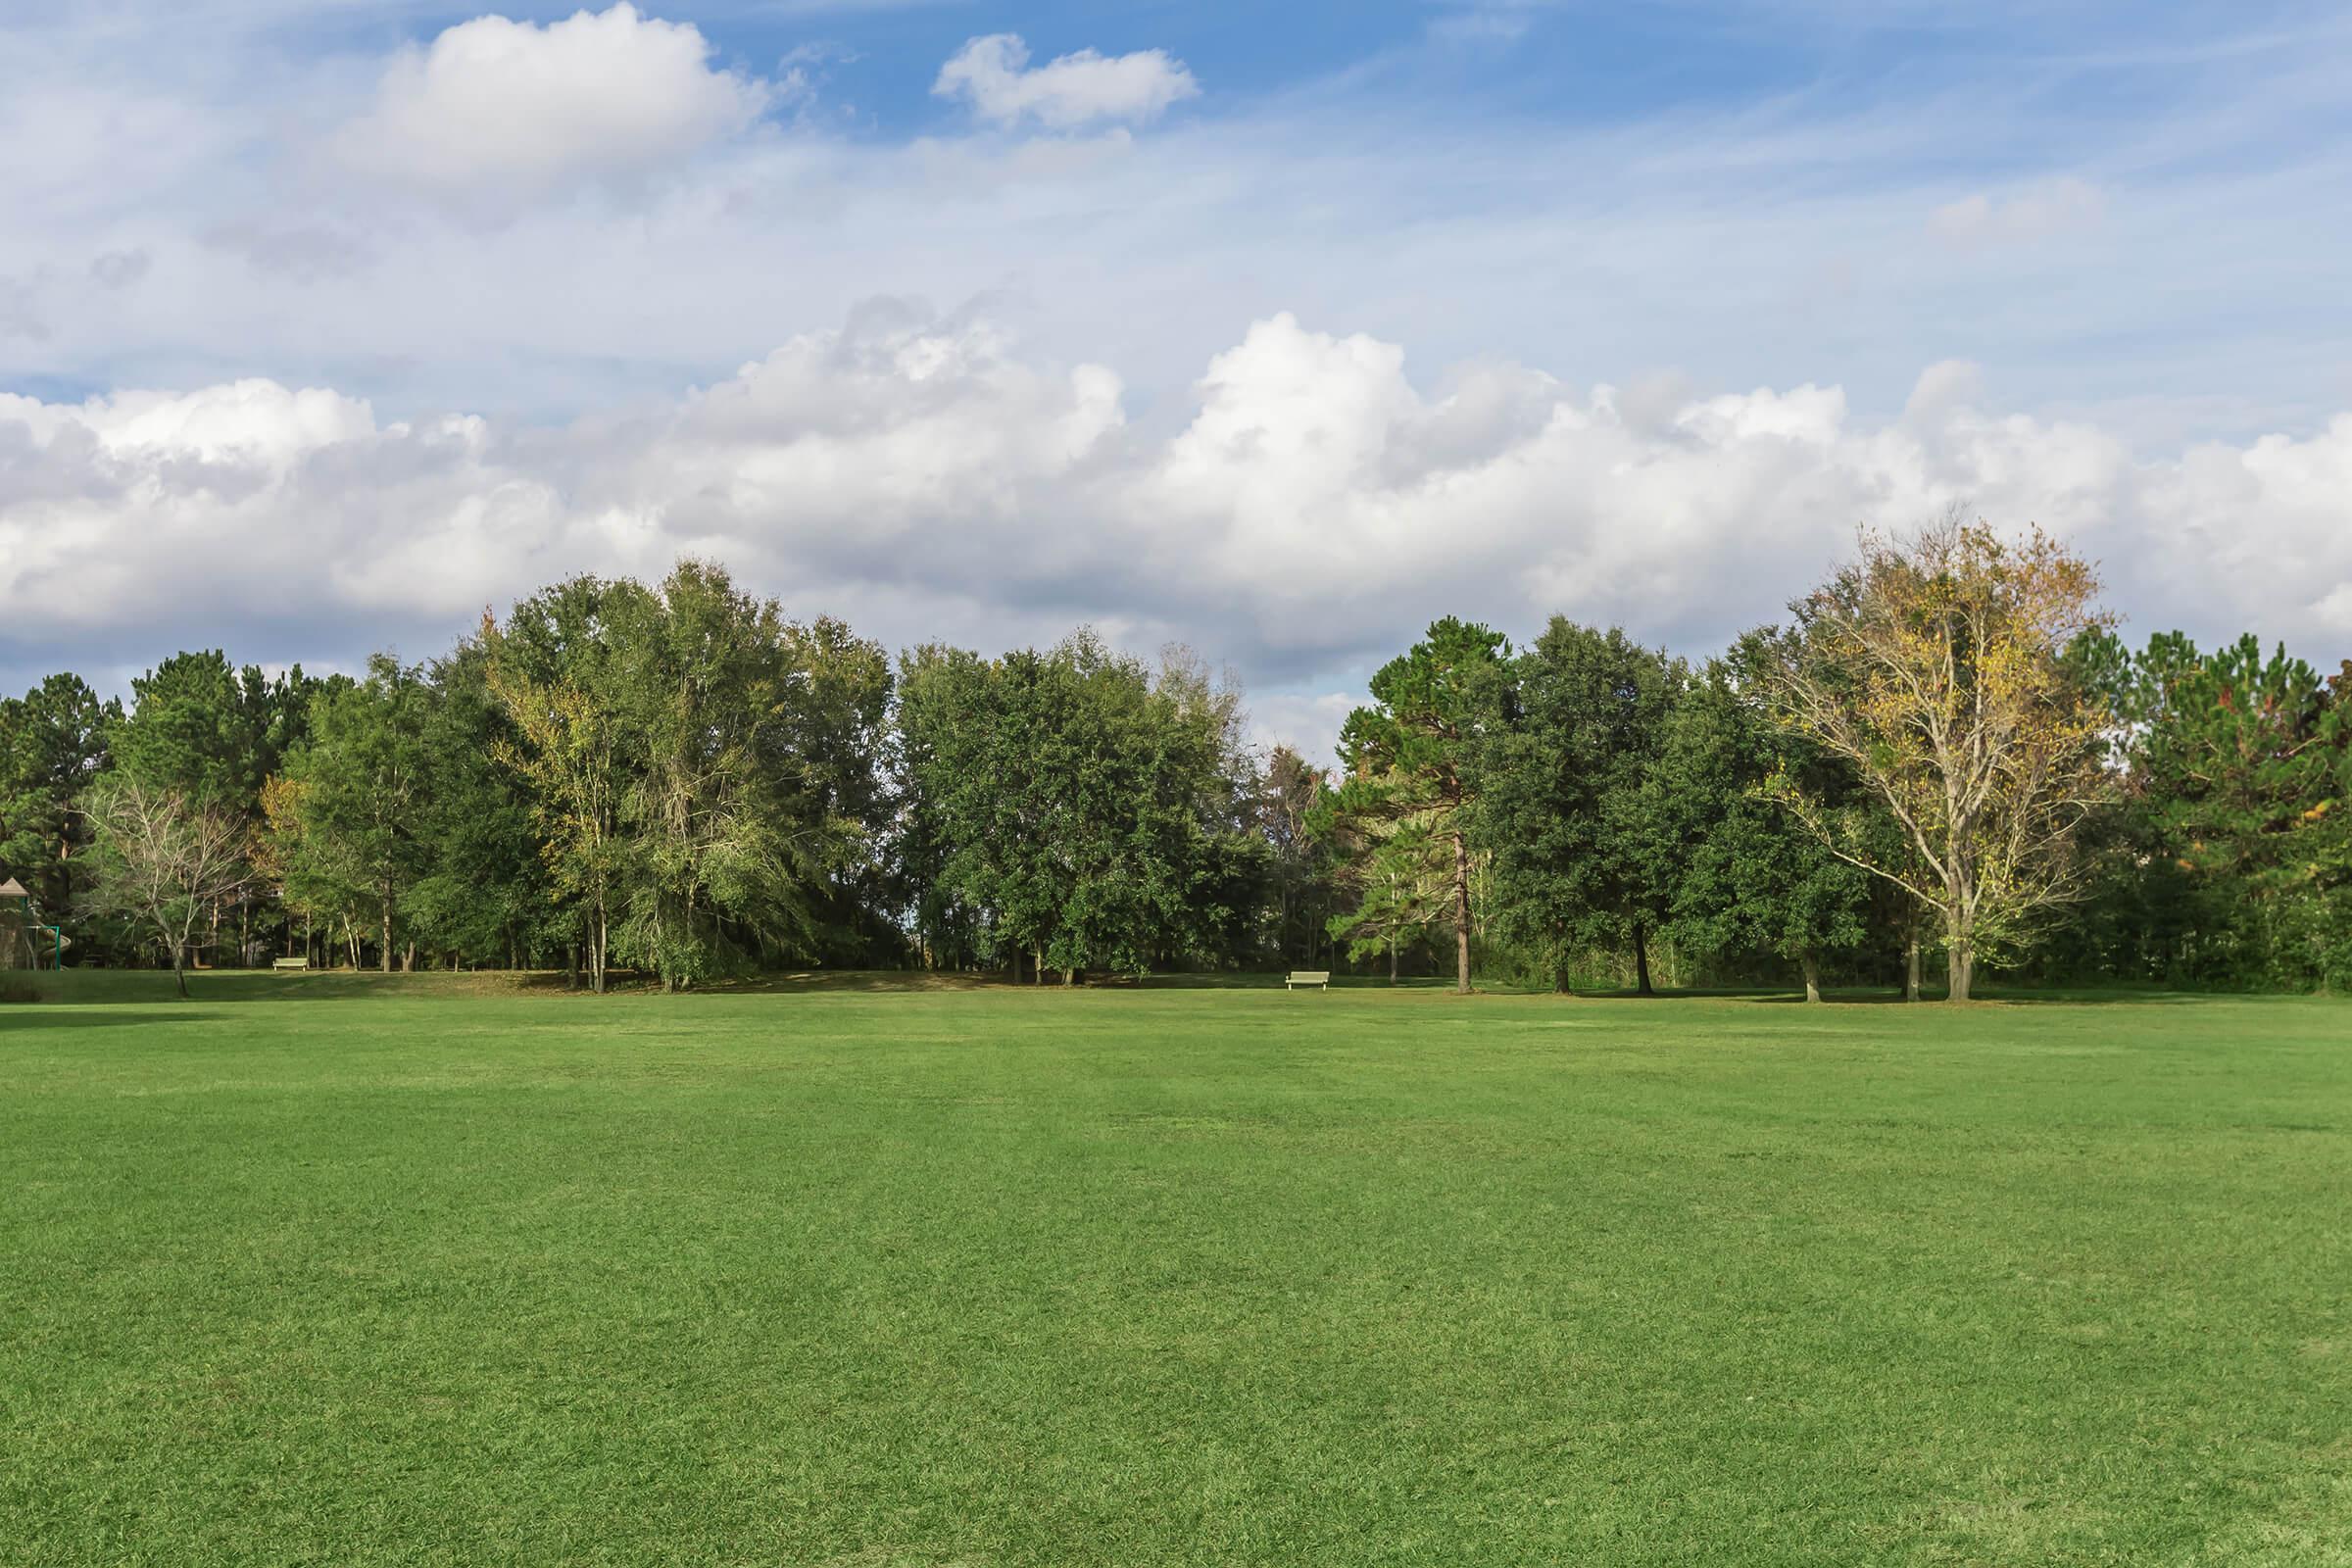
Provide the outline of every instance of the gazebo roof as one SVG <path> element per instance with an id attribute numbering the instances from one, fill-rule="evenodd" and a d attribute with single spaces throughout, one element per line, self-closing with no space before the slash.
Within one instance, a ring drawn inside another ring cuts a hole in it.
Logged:
<path id="1" fill-rule="evenodd" d="M 12 877 L 4 881 L 0 881 L 0 898 L 24 898 L 29 896 L 27 890 L 17 880 Z"/>

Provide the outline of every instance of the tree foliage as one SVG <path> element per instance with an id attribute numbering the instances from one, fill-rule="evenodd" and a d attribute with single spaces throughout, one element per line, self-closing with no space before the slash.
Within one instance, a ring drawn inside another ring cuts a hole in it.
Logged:
<path id="1" fill-rule="evenodd" d="M 1884 977 L 1902 955 L 1911 996 L 1934 925 L 1960 998 L 1981 956 L 2034 978 L 2341 989 L 2352 979 L 2352 662 L 2334 678 L 2249 638 L 2208 652 L 2170 632 L 2133 652 L 2109 632 L 2090 568 L 2035 531 L 2014 540 L 1952 520 L 1909 539 L 1874 538 L 1781 627 L 1752 633 L 1700 671 L 1625 634 L 1555 619 L 1516 656 L 1494 630 L 1448 617 L 1378 672 L 1342 736 L 1333 776 L 1295 749 L 1247 747 L 1235 688 L 1181 649 L 1151 664 L 1090 634 L 995 657 L 927 645 L 897 661 L 835 619 L 802 620 L 692 560 L 657 585 L 582 576 L 545 589 L 425 665 L 378 656 L 361 676 L 268 675 L 215 651 L 175 654 L 131 682 L 127 708 L 62 674 L 0 706 L 0 871 L 30 886 L 43 917 L 72 925 L 74 962 L 252 963 L 274 949 L 375 964 L 582 964 L 599 991 L 616 965 L 682 989 L 724 974 L 806 965 L 1000 966 L 1016 979 L 1242 966 L 1410 967 L 1549 981 L 1628 968 L 1647 991 L 1653 954 L 1675 984 Z"/>
<path id="2" fill-rule="evenodd" d="M 2177 983 L 2308 987 L 2352 985 L 2352 662 L 2330 680 L 2279 648 L 2266 656 L 2255 637 L 2205 652 L 2179 631 L 2157 634 L 2136 654 L 2102 629 L 2077 644 L 2075 662 L 2115 714 L 2112 762 L 2123 787 L 2096 824 L 2096 898 L 2055 944 L 2062 960 L 2107 976 Z"/>
<path id="3" fill-rule="evenodd" d="M 1640 991 L 1649 993 L 1648 939 L 1669 916 L 1673 866 L 1650 778 L 1687 673 L 1678 660 L 1640 646 L 1618 629 L 1598 630 L 1558 617 L 1509 666 L 1508 722 L 1492 728 L 1477 761 L 1482 794 L 1480 837 L 1494 855 L 1498 929 L 1534 957 L 1559 990 L 1568 989 L 1572 961 L 1586 949 L 1618 946 L 1633 952 Z"/>
<path id="4" fill-rule="evenodd" d="M 306 742 L 288 759 L 285 773 L 265 785 L 266 866 L 277 879 L 291 907 L 352 926 L 375 925 L 380 935 L 380 966 L 389 973 L 408 932 L 402 921 L 408 895 L 430 868 L 432 845 L 425 832 L 429 695 L 418 672 L 382 654 L 370 660 L 366 680 L 323 688 L 313 696 Z"/>
<path id="5" fill-rule="evenodd" d="M 1472 808 L 1478 796 L 1478 750 L 1500 715 L 1507 641 L 1485 626 L 1446 617 L 1432 623 L 1424 639 L 1376 672 L 1369 685 L 1374 704 L 1353 710 L 1343 729 L 1338 748 L 1345 779 L 1326 815 L 1330 826 L 1352 825 L 1387 856 L 1389 873 L 1363 880 L 1366 904 L 1334 917 L 1334 934 L 1394 932 L 1402 910 L 1397 899 L 1411 877 L 1408 857 L 1443 856 L 1449 864 L 1448 888 L 1456 946 L 1456 988 L 1465 995 L 1472 989 Z"/>
<path id="6" fill-rule="evenodd" d="M 1854 815 L 1867 812 L 1850 772 L 1791 732 L 1772 722 L 1753 686 L 1740 680 L 1733 663 L 1715 661 L 1682 694 L 1666 720 L 1657 761 L 1644 790 L 1650 819 L 1662 826 L 1669 851 L 1662 876 L 1672 935 L 1690 951 L 1722 956 L 1768 956 L 1798 967 L 1808 1000 L 1819 1001 L 1824 958 L 1855 949 L 1867 939 L 1870 890 L 1865 872 L 1828 850 L 1771 786 L 1789 780 L 1823 810 Z"/>
<path id="7" fill-rule="evenodd" d="M 1154 671 L 1083 632 L 1050 651 L 1019 650 L 993 661 L 950 648 L 917 649 L 902 664 L 902 855 L 912 875 L 917 931 L 925 950 L 939 956 L 967 948 L 980 960 L 1061 972 L 1066 983 L 1090 968 L 1140 975 L 1161 959 L 1221 963 L 1251 939 L 1269 856 L 1252 823 L 1253 777 L 1238 738 L 1239 699 L 1186 657 L 1173 657 Z"/>
<path id="8" fill-rule="evenodd" d="M 2077 637 L 2107 624 L 2093 569 L 2035 527 L 2012 544 L 1986 525 L 1951 519 L 1902 539 L 1864 533 L 1858 560 L 1792 608 L 1793 626 L 1756 642 L 1759 670 L 1785 722 L 1856 770 L 1899 825 L 1909 854 L 1889 855 L 1852 831 L 1852 819 L 1793 775 L 1782 777 L 1782 797 L 1838 855 L 1900 887 L 1941 917 L 1952 1000 L 1967 1001 L 1978 954 L 2020 952 L 2038 918 L 2082 891 L 2075 835 L 2107 789 L 2101 742 L 2112 718 L 2066 657 Z"/>
<path id="9" fill-rule="evenodd" d="M 109 765 L 108 735 L 122 722 L 120 703 L 102 700 L 75 674 L 53 674 L 21 698 L 0 700 L 0 871 L 21 881 L 50 921 L 69 921 L 80 906 L 90 881 L 86 857 L 92 830 L 78 807 L 80 797 Z"/>
<path id="10" fill-rule="evenodd" d="M 109 774 L 90 788 L 83 805 L 96 834 L 96 906 L 138 924 L 168 956 L 180 997 L 188 996 L 184 962 L 199 924 L 242 892 L 249 877 L 246 823 L 224 803 L 145 781 L 132 773 Z"/>

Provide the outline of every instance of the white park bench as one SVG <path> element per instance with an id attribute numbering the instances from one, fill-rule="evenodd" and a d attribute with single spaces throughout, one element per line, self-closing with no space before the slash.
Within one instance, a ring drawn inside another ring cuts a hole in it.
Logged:
<path id="1" fill-rule="evenodd" d="M 279 957 L 274 959 L 272 965 L 273 970 L 307 970 L 310 966 L 310 960 L 306 956 L 295 957 Z"/>
<path id="2" fill-rule="evenodd" d="M 1286 975 L 1286 990 L 1306 986 L 1327 989 L 1331 976 L 1329 971 L 1295 971 Z"/>

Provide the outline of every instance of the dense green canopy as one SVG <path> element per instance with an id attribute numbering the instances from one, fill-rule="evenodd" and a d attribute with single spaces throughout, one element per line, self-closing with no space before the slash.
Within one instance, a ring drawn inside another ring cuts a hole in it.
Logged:
<path id="1" fill-rule="evenodd" d="M 913 964 L 1068 981 L 1174 969 L 1336 967 L 1549 986 L 1916 984 L 1923 951 L 1991 952 L 2008 971 L 2051 978 L 2300 989 L 2352 987 L 2352 662 L 2333 677 L 2249 637 L 2210 652 L 2172 632 L 2130 650 L 2088 601 L 2088 568 L 2039 534 L 2013 550 L 1988 534 L 1947 526 L 1909 542 L 1869 539 L 1862 564 L 1698 668 L 1614 629 L 1555 618 L 1517 652 L 1493 628 L 1447 616 L 1374 673 L 1326 772 L 1296 748 L 1250 744 L 1238 692 L 1181 650 L 1149 664 L 1083 629 L 1054 647 L 990 654 L 931 644 L 890 657 L 835 619 L 795 620 L 708 563 L 683 562 L 659 585 L 583 576 L 550 586 L 423 664 L 378 655 L 359 676 L 268 675 L 213 650 L 172 655 L 133 681 L 126 705 L 63 672 L 0 706 L 0 876 L 22 880 L 37 915 L 70 931 L 72 962 L 259 965 L 281 954 L 355 965 L 561 965 L 600 991 L 615 967 L 678 988 L 778 966 Z"/>

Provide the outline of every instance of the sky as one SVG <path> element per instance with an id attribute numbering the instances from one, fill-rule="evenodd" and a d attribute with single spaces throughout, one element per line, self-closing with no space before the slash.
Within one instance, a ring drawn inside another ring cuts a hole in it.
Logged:
<path id="1" fill-rule="evenodd" d="M 2127 633 L 2259 634 L 2330 668 L 2352 640 L 2352 13 L 2294 0 L 2175 5 L 2098 0 L 1354 0 L 993 4 L 978 0 L 649 0 L 601 8 L 339 0 L 9 0 L 0 21 L 0 690 L 69 667 L 111 691 L 178 647 L 221 647 L 238 662 L 352 669 L 374 648 L 423 660 L 533 588 L 580 571 L 658 578 L 682 554 L 715 559 L 796 615 L 838 614 L 885 644 L 1043 645 L 1085 623 L 1140 654 L 1186 642 L 1247 686 L 1256 734 L 1323 754 L 1372 669 L 1442 613 L 1483 619 L 1523 642 L 1559 612 L 1702 656 L 1823 577 L 1865 526 L 1903 529 L 1958 507 L 2010 530 L 2037 521 L 2099 562 Z"/>

